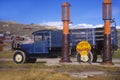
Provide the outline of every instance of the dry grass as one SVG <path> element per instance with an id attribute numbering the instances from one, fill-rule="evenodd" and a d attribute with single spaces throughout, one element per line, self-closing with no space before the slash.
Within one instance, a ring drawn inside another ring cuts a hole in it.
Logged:
<path id="1" fill-rule="evenodd" d="M 107 75 L 103 76 L 96 76 L 91 78 L 81 79 L 84 80 L 120 80 L 120 76 L 116 76 Z"/>
<path id="2" fill-rule="evenodd" d="M 114 53 L 113 58 L 118 59 L 120 59 L 120 50 L 119 48 L 116 52 L 115 50 L 115 55 Z"/>
<path id="3" fill-rule="evenodd" d="M 64 74 L 63 74 L 49 70 L 43 69 L 32 69 L 30 70 L 14 70 L 0 71 L 0 80 L 120 80 L 120 76 L 119 75 L 115 76 L 107 75 L 101 76 L 97 76 L 86 78 L 75 78 L 68 76 L 70 75 Z"/>
<path id="4" fill-rule="evenodd" d="M 64 75 L 60 73 L 55 72 L 49 69 L 33 69 L 35 68 L 28 70 L 12 70 L 2 71 L 4 70 L 0 71 L 0 80 L 75 80 L 73 78 L 68 75 Z"/>
<path id="5" fill-rule="evenodd" d="M 1 51 L 0 54 L 0 58 L 12 58 L 13 54 L 12 55 L 13 51 L 9 50 L 3 50 L 5 51 Z"/>
<path id="6" fill-rule="evenodd" d="M 29 73 L 29 74 L 24 77 L 28 77 L 27 78 L 23 80 L 72 80 L 72 78 L 70 76 L 61 74 L 53 71 L 49 69 L 41 69 L 43 70 L 39 69 L 32 69 Z"/>
<path id="7" fill-rule="evenodd" d="M 114 72 L 113 73 L 117 71 L 119 71 L 120 73 L 120 67 L 113 67 L 105 66 L 101 66 L 97 65 L 99 66 L 95 65 L 63 65 L 60 67 L 56 67 L 55 69 L 55 67 L 53 68 L 57 71 L 66 72 L 64 71 L 69 72 L 77 72 L 90 71 L 102 71 L 105 72 L 103 71 L 112 72 L 110 73 Z"/>
<path id="8" fill-rule="evenodd" d="M 120 77 L 117 75 L 120 75 L 120 67 L 110 67 L 100 66 L 96 66 L 90 65 L 92 66 L 86 65 L 69 65 L 53 66 L 45 66 L 44 63 L 27 64 L 18 64 L 20 65 L 15 64 L 12 62 L 0 62 L 0 80 L 120 80 Z M 85 78 L 80 78 L 72 77 L 67 73 L 75 72 L 78 73 L 78 72 L 82 72 L 85 71 L 102 71 L 106 72 L 106 75 L 97 76 Z M 64 72 L 68 72 L 66 73 Z M 113 73 L 115 74 L 112 74 Z"/>
<path id="9" fill-rule="evenodd" d="M 1 70 L 0 73 L 0 80 L 22 80 L 21 77 L 24 77 L 22 76 L 26 74 L 26 71 L 22 71 L 21 69 L 21 71 L 15 70 L 5 70 L 7 71 Z"/>

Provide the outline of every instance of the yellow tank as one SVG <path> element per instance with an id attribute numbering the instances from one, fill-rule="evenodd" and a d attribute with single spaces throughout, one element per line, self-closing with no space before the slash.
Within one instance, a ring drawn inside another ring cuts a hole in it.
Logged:
<path id="1" fill-rule="evenodd" d="M 90 51 L 91 49 L 91 48 L 90 44 L 86 41 L 82 41 L 78 43 L 76 47 L 76 51 L 78 52 L 83 51 Z"/>
<path id="2" fill-rule="evenodd" d="M 77 53 L 81 56 L 80 60 L 81 58 L 81 61 L 87 62 L 89 59 L 88 54 L 90 53 L 91 49 L 91 48 L 90 44 L 86 41 L 82 41 L 78 43 L 76 47 L 76 49 Z"/>

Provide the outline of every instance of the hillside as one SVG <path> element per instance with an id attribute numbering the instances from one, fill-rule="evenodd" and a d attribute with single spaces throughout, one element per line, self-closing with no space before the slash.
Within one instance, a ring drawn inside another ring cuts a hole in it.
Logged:
<path id="1" fill-rule="evenodd" d="M 10 31 L 12 33 L 10 34 L 23 35 L 31 35 L 31 33 L 38 30 L 47 29 L 57 29 L 52 26 L 43 26 L 35 24 L 23 24 L 12 22 L 10 22 L 0 21 L 0 31 L 2 32 L 6 31 Z"/>

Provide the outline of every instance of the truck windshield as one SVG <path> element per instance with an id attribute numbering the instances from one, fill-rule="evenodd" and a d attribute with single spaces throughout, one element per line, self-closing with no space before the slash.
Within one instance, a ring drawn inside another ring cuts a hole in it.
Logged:
<path id="1" fill-rule="evenodd" d="M 35 37 L 35 41 L 42 41 L 42 35 L 36 35 Z"/>

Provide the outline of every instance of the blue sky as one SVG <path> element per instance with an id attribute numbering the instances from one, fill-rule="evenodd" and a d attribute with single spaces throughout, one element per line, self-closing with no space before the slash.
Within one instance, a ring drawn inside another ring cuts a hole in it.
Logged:
<path id="1" fill-rule="evenodd" d="M 0 0 L 0 20 L 10 21 L 14 21 L 14 22 L 27 24 L 36 23 L 36 24 L 48 22 L 60 22 L 61 20 L 61 4 L 66 1 L 70 3 L 71 5 L 71 21 L 72 21 L 74 25 L 83 23 L 88 24 L 96 25 L 99 24 L 103 24 L 102 17 L 102 1 L 104 0 Z M 118 25 L 120 25 L 120 0 L 112 0 L 113 4 L 113 8 L 112 6 L 113 12 L 113 19 L 114 17 Z"/>

